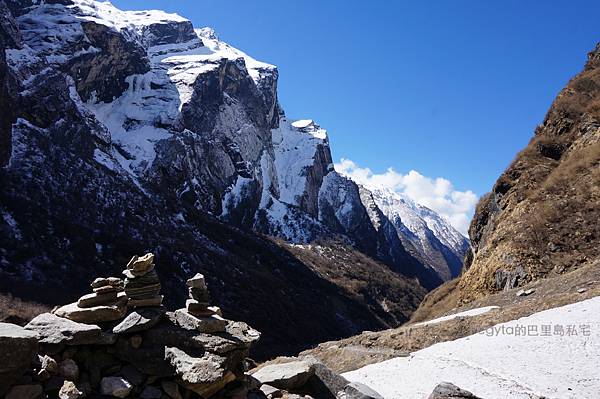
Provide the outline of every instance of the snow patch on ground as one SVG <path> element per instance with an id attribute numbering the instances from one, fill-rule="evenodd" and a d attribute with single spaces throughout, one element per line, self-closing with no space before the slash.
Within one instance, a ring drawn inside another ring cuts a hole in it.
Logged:
<path id="1" fill-rule="evenodd" d="M 367 384 L 388 399 L 407 398 L 427 398 L 437 384 L 443 381 L 448 381 L 485 399 L 529 399 L 543 396 L 552 399 L 593 399 L 597 398 L 600 379 L 598 364 L 600 357 L 600 297 L 541 312 L 506 323 L 499 324 L 483 332 L 453 341 L 440 343 L 416 352 L 405 358 L 396 358 L 343 374 L 349 380 Z"/>
<path id="2" fill-rule="evenodd" d="M 488 306 L 484 307 L 478 308 L 468 310 L 454 314 L 441 317 L 427 321 L 415 324 L 414 326 L 421 326 L 433 324 L 450 320 L 461 317 L 470 317 L 480 315 L 499 308 L 498 306 Z"/>

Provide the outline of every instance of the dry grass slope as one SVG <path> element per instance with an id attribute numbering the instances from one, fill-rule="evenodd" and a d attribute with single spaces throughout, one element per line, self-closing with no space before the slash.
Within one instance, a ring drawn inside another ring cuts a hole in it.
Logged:
<path id="1" fill-rule="evenodd" d="M 474 251 L 457 286 L 459 300 L 464 303 L 503 289 L 497 275 L 523 270 L 519 284 L 563 273 L 577 268 L 588 261 L 600 257 L 600 193 L 600 47 L 589 55 L 584 71 L 571 80 L 558 96 L 527 147 L 521 151 L 496 183 L 491 193 L 482 198 L 470 228 L 470 234 Z"/>
<path id="2" fill-rule="evenodd" d="M 25 301 L 10 294 L 0 294 L 0 322 L 8 322 L 16 324 L 23 325 L 40 314 L 51 311 L 51 307 L 31 301 Z"/>

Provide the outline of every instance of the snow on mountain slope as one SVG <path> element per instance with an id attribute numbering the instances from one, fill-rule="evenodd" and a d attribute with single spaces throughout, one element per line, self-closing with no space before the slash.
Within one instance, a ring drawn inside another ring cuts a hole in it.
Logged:
<path id="1" fill-rule="evenodd" d="M 310 168 L 315 166 L 318 151 L 324 152 L 329 145 L 326 132 L 312 121 L 304 121 L 288 122 L 286 117 L 281 117 L 278 129 L 273 129 L 273 144 L 275 151 L 275 164 L 277 172 L 279 187 L 279 200 L 294 205 L 300 206 L 303 201 L 302 197 L 305 193 Z M 328 158 L 327 169 L 321 172 L 325 174 L 333 169 L 332 160 Z"/>
<path id="2" fill-rule="evenodd" d="M 451 382 L 485 399 L 523 398 L 576 399 L 597 398 L 600 381 L 597 366 L 600 355 L 600 296 L 585 301 L 541 312 L 513 321 L 497 325 L 481 333 L 453 341 L 440 343 L 416 352 L 405 358 L 398 358 L 372 365 L 344 374 L 347 379 L 369 385 L 388 399 L 407 398 L 427 398 L 437 384 L 443 381 Z"/>

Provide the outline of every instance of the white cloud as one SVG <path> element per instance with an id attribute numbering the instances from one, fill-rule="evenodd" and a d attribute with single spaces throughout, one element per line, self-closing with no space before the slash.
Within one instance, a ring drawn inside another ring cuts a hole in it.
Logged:
<path id="1" fill-rule="evenodd" d="M 404 174 L 396 172 L 393 168 L 389 168 L 383 173 L 378 174 L 374 173 L 368 168 L 362 168 L 351 160 L 342 158 L 339 163 L 335 163 L 335 169 L 340 173 L 367 187 L 388 189 L 404 194 L 416 202 L 433 210 L 447 219 L 453 227 L 466 236 L 468 229 L 478 198 L 472 191 L 456 191 L 450 181 L 444 178 L 434 178 L 427 177 L 414 170 Z"/>

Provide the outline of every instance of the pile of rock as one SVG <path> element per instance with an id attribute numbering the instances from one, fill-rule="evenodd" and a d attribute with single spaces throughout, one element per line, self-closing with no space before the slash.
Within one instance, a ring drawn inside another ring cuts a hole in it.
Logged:
<path id="1" fill-rule="evenodd" d="M 113 277 L 97 279 L 92 282 L 93 293 L 82 297 L 75 303 L 35 317 L 25 328 L 10 324 L 0 324 L 0 398 L 6 392 L 6 399 L 24 399 L 53 398 L 68 399 L 104 397 L 155 399 L 210 398 L 265 398 L 256 380 L 247 374 L 247 358 L 251 345 L 260 338 L 260 334 L 244 323 L 223 319 L 218 308 L 208 306 L 208 291 L 203 276 L 197 275 L 188 281 L 191 298 L 186 308 L 169 313 L 159 302 L 160 283 L 156 275 L 153 256 L 149 254 L 143 257 L 134 257 L 127 266 L 125 282 Z M 121 317 L 107 316 L 107 309 L 119 309 Z"/>
<path id="2" fill-rule="evenodd" d="M 63 306 L 55 310 L 54 314 L 77 322 L 88 323 L 98 323 L 114 321 L 123 317 L 127 310 L 127 298 L 125 292 L 123 292 L 123 280 L 113 277 L 107 278 L 97 278 L 91 283 L 92 293 L 82 296 L 77 302 Z"/>
<path id="3" fill-rule="evenodd" d="M 135 256 L 131 259 L 123 273 L 126 277 L 124 286 L 125 292 L 129 300 L 128 304 L 133 307 L 160 306 L 164 297 L 160 295 L 161 285 L 158 276 L 155 270 L 154 256 L 151 252 L 141 257 Z"/>
<path id="4" fill-rule="evenodd" d="M 178 324 L 183 328 L 194 330 L 204 333 L 214 333 L 224 331 L 227 324 L 227 322 L 222 316 L 220 308 L 209 306 L 209 292 L 203 275 L 199 273 L 187 281 L 189 294 L 189 298 L 186 302 L 186 309 L 175 310 L 175 317 Z"/>
<path id="5" fill-rule="evenodd" d="M 248 373 L 248 365 L 254 363 L 247 359 L 251 345 L 260 338 L 260 333 L 244 323 L 224 319 L 219 308 L 210 305 L 210 296 L 204 276 L 198 273 L 187 281 L 189 297 L 184 308 L 169 313 L 162 305 L 161 287 L 155 270 L 154 255 L 148 254 L 142 257 L 133 257 L 124 271 L 125 281 L 115 277 L 99 278 L 91 282 L 93 292 L 80 298 L 77 302 L 37 316 L 24 328 L 9 324 L 0 324 L 0 396 L 6 393 L 5 399 L 38 399 L 49 398 L 70 399 L 104 397 L 155 399 L 209 398 L 220 399 L 316 398 L 321 399 L 380 399 L 380 395 L 363 385 L 350 383 L 313 358 L 298 359 L 281 364 L 271 364 Z"/>

